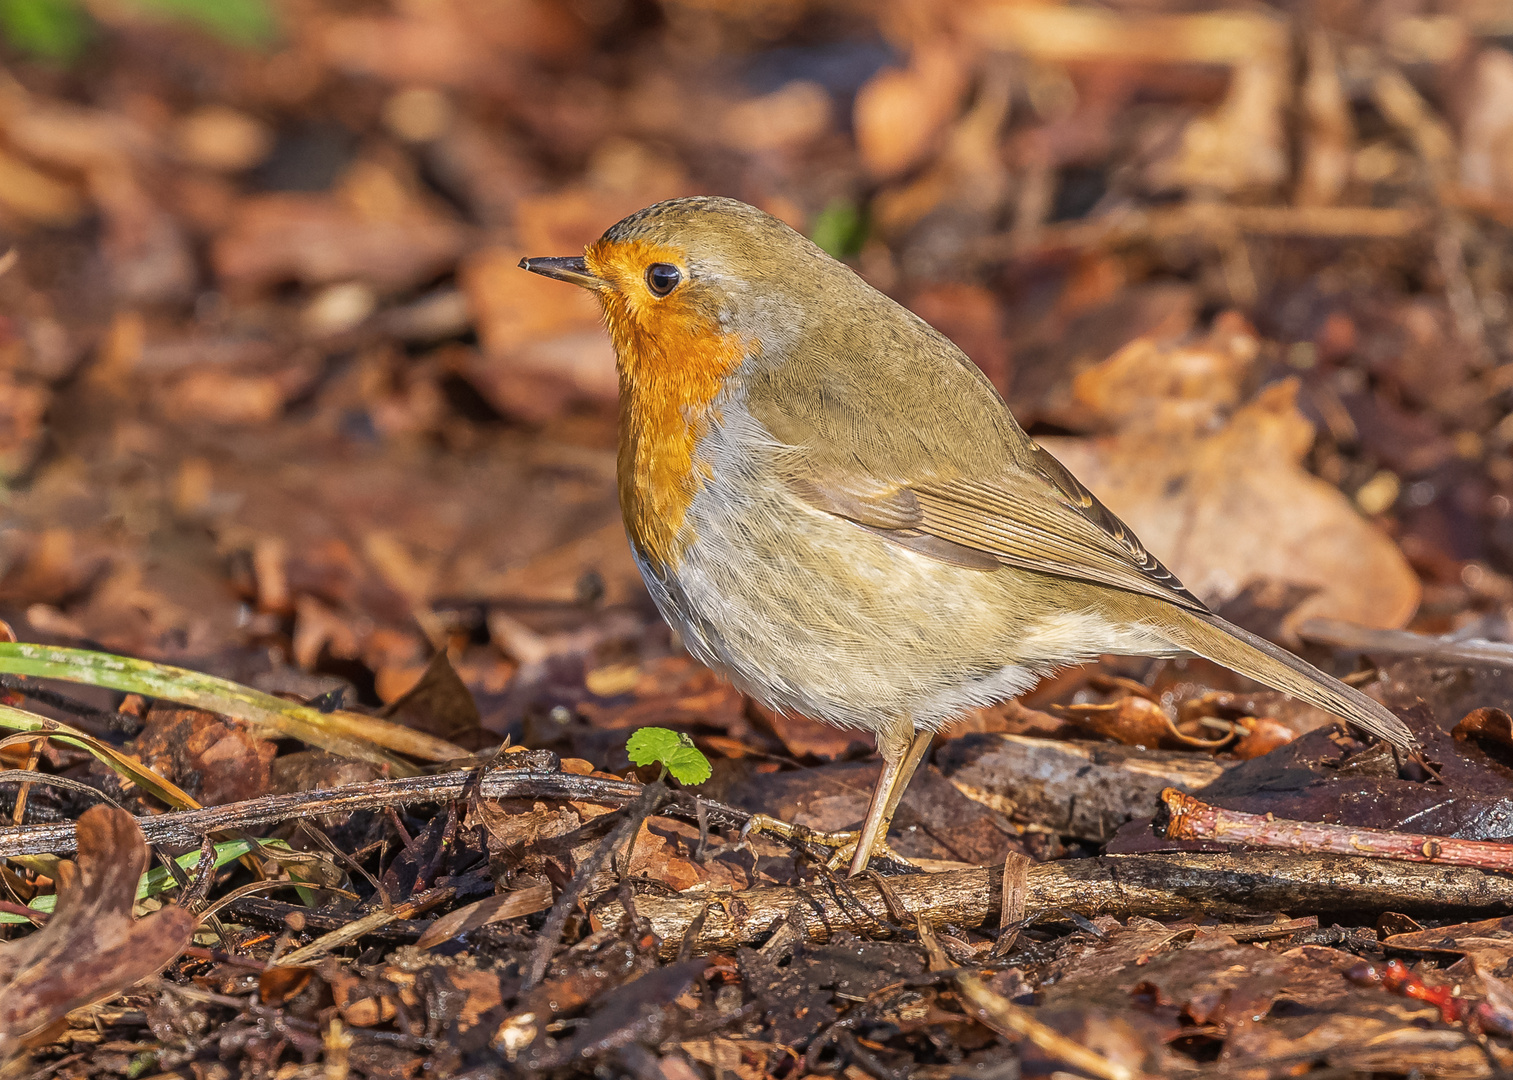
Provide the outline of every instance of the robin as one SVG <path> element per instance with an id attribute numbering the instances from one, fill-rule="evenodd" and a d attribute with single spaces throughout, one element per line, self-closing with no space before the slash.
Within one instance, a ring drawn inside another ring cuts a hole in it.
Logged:
<path id="1" fill-rule="evenodd" d="M 1057 668 L 1110 654 L 1204 657 L 1335 714 L 1406 751 L 1416 745 L 1406 726 L 1385 707 L 1293 655 L 1213 614 L 1065 468 L 1024 433 L 986 376 L 948 339 L 776 218 L 733 199 L 696 196 L 657 203 L 612 226 L 580 256 L 523 259 L 521 268 L 591 289 L 601 303 L 617 360 L 620 389 L 618 493 L 633 554 L 657 606 L 694 655 L 769 707 L 873 732 L 884 763 L 849 865 L 855 876 L 883 841 L 901 795 L 938 729 L 971 709 L 1020 694 Z"/>

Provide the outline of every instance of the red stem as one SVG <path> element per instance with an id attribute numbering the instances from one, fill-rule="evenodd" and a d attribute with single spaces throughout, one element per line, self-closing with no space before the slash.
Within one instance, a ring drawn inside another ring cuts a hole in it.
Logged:
<path id="1" fill-rule="evenodd" d="M 1173 840 L 1208 840 L 1265 848 L 1376 857 L 1396 860 L 1466 866 L 1491 871 L 1513 871 L 1513 845 L 1274 818 L 1215 807 L 1173 788 L 1162 790 L 1163 811 L 1154 822 L 1157 833 Z"/>

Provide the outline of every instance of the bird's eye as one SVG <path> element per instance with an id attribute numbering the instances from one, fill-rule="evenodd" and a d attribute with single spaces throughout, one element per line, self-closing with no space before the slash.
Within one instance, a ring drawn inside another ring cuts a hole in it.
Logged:
<path id="1" fill-rule="evenodd" d="M 654 263 L 648 267 L 645 275 L 647 284 L 652 293 L 660 297 L 668 295 L 679 283 L 681 279 L 681 272 L 675 265 L 664 263 Z"/>

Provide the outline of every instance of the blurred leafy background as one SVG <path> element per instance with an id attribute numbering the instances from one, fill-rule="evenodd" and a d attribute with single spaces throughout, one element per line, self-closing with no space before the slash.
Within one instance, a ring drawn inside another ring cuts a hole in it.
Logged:
<path id="1" fill-rule="evenodd" d="M 9 488 L 0 533 L 0 611 L 22 633 L 200 664 L 227 675 L 350 685 L 369 703 L 398 697 L 443 643 L 504 728 L 625 684 L 641 660 L 675 651 L 647 605 L 619 526 L 613 484 L 616 375 L 592 299 L 517 270 L 521 255 L 572 254 L 621 216 L 660 198 L 708 192 L 742 197 L 791 223 L 959 342 L 1032 429 L 1088 479 L 1207 600 L 1292 643 L 1310 618 L 1503 637 L 1513 596 L 1513 354 L 1508 301 L 1513 193 L 1513 19 L 1505 5 L 1462 0 L 1283 3 L 756 0 L 0 0 L 0 240 L 14 252 L 0 281 L 0 474 Z"/>

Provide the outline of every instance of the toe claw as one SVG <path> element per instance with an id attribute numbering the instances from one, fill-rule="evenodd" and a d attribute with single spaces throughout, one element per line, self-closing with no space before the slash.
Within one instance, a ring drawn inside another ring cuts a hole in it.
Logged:
<path id="1" fill-rule="evenodd" d="M 797 845 L 813 845 L 832 849 L 832 854 L 825 861 L 824 866 L 832 872 L 842 869 L 854 856 L 861 834 L 855 830 L 824 832 L 762 814 L 752 814 L 741 828 L 740 837 L 743 842 L 753 835 L 763 833 L 781 838 Z M 892 850 L 884 839 L 880 838 L 873 846 L 871 856 L 881 856 L 905 866 L 913 864 Z"/>

